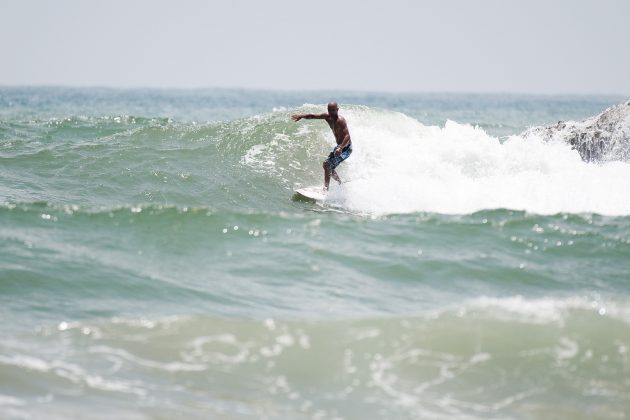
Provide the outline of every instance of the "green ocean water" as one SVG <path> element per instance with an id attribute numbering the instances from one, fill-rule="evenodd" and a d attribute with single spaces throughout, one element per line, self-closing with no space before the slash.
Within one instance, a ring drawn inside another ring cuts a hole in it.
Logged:
<path id="1" fill-rule="evenodd" d="M 125 90 L 49 88 L 1 88 L 0 97 L 0 418 L 132 418 L 309 419 L 422 418 L 433 419 L 628 418 L 630 409 L 630 164 L 626 162 L 586 163 L 568 146 L 519 136 L 527 127 L 592 116 L 625 98 L 308 92 Z M 354 154 L 338 168 L 344 184 L 333 187 L 324 204 L 298 199 L 293 189 L 323 183 L 321 164 L 333 143 L 331 132 L 322 121 L 290 121 L 292 113 L 322 112 L 327 101 L 337 100 L 352 132 Z"/>

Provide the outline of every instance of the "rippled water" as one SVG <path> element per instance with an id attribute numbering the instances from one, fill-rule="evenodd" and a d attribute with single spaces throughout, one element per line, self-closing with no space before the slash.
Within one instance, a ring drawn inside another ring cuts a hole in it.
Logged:
<path id="1" fill-rule="evenodd" d="M 361 93 L 296 93 L 241 91 L 176 91 L 38 88 L 0 88 L 0 360 L 0 411 L 2 418 L 458 418 L 624 418 L 630 409 L 630 298 L 630 166 L 627 162 L 585 163 L 569 146 L 518 136 L 529 126 L 592 116 L 623 98 L 471 95 L 392 95 Z M 318 204 L 297 198 L 294 188 L 322 183 L 321 162 L 334 140 L 322 121 L 290 121 L 290 113 L 322 112 L 330 99 L 338 100 L 353 137 L 354 154 L 338 168 L 346 184 L 333 188 L 326 202 Z"/>

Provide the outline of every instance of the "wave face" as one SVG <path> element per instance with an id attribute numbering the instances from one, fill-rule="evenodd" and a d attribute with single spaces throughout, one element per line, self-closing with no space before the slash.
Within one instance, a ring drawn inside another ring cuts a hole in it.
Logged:
<path id="1" fill-rule="evenodd" d="M 353 135 L 354 153 L 338 170 L 346 183 L 332 187 L 328 201 L 318 204 L 296 198 L 295 187 L 323 183 L 322 161 L 333 143 L 329 128 L 320 121 L 290 121 L 290 113 L 321 112 L 323 105 L 303 104 L 306 94 L 228 91 L 190 92 L 31 88 L 0 91 L 0 418 L 185 418 L 274 419 L 434 418 L 438 419 L 621 418 L 629 411 L 630 262 L 629 163 L 616 159 L 587 163 L 565 141 L 519 132 L 560 119 L 580 120 L 614 103 L 605 99 L 347 94 L 338 98 Z M 319 104 L 330 100 L 328 93 L 313 93 L 308 99 Z"/>
<path id="2" fill-rule="evenodd" d="M 256 117 L 221 123 L 202 124 L 175 122 L 169 119 L 148 119 L 136 117 L 81 117 L 3 124 L 2 131 L 13 135 L 3 149 L 3 202 L 50 202 L 100 207 L 146 203 L 165 205 L 285 210 L 292 208 L 285 198 L 296 186 L 322 184 L 323 173 L 321 165 L 330 147 L 329 129 L 320 122 L 294 123 L 287 118 L 291 112 L 312 112 L 316 107 L 307 106 L 294 110 L 282 110 Z M 541 214 L 572 213 L 595 213 L 605 215 L 630 215 L 630 185 L 625 181 L 630 175 L 630 164 L 621 160 L 589 165 L 568 144 L 546 141 L 531 134 L 526 137 L 514 136 L 501 140 L 474 126 L 447 121 L 444 127 L 427 126 L 404 114 L 358 106 L 349 106 L 344 109 L 354 140 L 354 155 L 339 169 L 344 179 L 353 181 L 332 191 L 330 203 L 353 212 L 379 215 L 402 213 L 430 212 L 446 214 L 470 214 L 480 210 L 509 209 Z"/>

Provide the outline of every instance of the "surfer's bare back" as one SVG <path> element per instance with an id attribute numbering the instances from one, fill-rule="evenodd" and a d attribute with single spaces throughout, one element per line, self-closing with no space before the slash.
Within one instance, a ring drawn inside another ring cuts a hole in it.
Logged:
<path id="1" fill-rule="evenodd" d="M 338 165 L 349 157 L 352 152 L 352 144 L 346 119 L 338 115 L 338 107 L 336 102 L 329 102 L 327 108 L 329 112 L 320 114 L 297 114 L 290 116 L 296 122 L 302 119 L 324 119 L 329 125 L 335 137 L 337 145 L 331 152 L 328 157 L 323 163 L 324 173 L 324 190 L 328 190 L 331 175 L 335 180 L 341 184 L 341 180 L 335 170 Z"/>

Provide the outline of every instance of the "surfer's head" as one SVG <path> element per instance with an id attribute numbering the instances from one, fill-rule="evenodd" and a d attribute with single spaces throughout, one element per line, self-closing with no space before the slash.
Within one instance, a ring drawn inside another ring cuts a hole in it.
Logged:
<path id="1" fill-rule="evenodd" d="M 336 102 L 332 101 L 330 102 L 329 102 L 327 106 L 329 116 L 330 115 L 336 117 L 338 112 L 338 106 Z"/>

